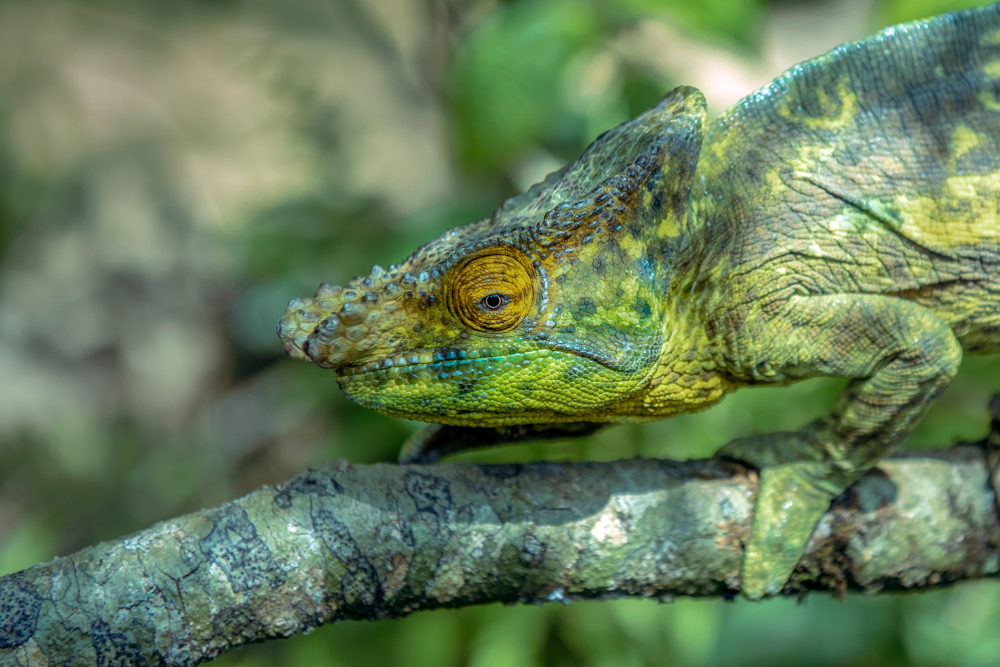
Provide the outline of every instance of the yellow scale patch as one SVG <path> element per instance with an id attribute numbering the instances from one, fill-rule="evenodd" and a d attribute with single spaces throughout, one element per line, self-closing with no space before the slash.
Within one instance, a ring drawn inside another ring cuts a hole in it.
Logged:
<path id="1" fill-rule="evenodd" d="M 980 38 L 980 44 L 984 46 L 991 46 L 1000 45 L 1000 29 L 998 29 L 987 33 Z"/>
<path id="2" fill-rule="evenodd" d="M 980 145 L 982 138 L 973 130 L 965 125 L 959 125 L 954 130 L 951 137 L 951 147 L 950 172 L 956 172 L 955 166 L 956 162 L 973 149 Z"/>
<path id="3" fill-rule="evenodd" d="M 633 276 L 628 276 L 619 284 L 618 288 L 623 290 L 623 295 L 614 301 L 618 307 L 614 312 L 610 313 L 611 317 L 604 321 L 609 321 L 612 325 L 621 327 L 638 325 L 639 321 L 639 315 L 632 306 L 638 294 L 639 286 L 638 279 Z"/>
<path id="4" fill-rule="evenodd" d="M 631 234 L 622 234 L 618 241 L 620 246 L 632 260 L 636 260 L 642 257 L 645 249 L 643 244 Z"/>
<path id="5" fill-rule="evenodd" d="M 1000 60 L 994 60 L 987 64 L 983 68 L 983 72 L 992 79 L 1000 78 Z"/>
<path id="6" fill-rule="evenodd" d="M 958 175 L 947 178 L 944 185 L 946 190 L 954 199 L 971 203 L 972 215 L 959 220 L 949 219 L 942 210 L 941 202 L 929 197 L 898 197 L 895 202 L 903 214 L 903 223 L 899 230 L 904 235 L 923 245 L 942 248 L 978 244 L 989 238 L 1000 238 L 1000 221 L 997 214 L 997 200 L 1000 193 L 1000 169 L 987 174 Z M 982 137 L 966 125 L 958 125 L 952 133 L 949 172 L 958 172 L 957 161 L 982 143 Z M 1000 75 L 1000 61 L 995 61 L 989 65 L 994 70 L 993 77 Z"/>
<path id="7" fill-rule="evenodd" d="M 1000 186 L 1000 171 L 981 176 L 952 177 L 945 182 L 957 199 L 965 199 L 973 202 L 971 216 L 957 220 L 948 218 L 943 212 L 939 201 L 929 197 L 897 197 L 895 202 L 902 214 L 902 223 L 898 230 L 900 234 L 925 247 L 940 249 L 983 244 L 986 240 L 1000 238 L 1000 223 L 998 219 L 996 201 Z"/>
<path id="8" fill-rule="evenodd" d="M 680 223 L 670 212 L 660 219 L 656 233 L 658 238 L 662 240 L 679 236 L 682 230 Z M 643 205 L 648 210 L 652 203 L 653 195 L 651 191 L 646 191 L 643 198 Z"/>
<path id="9" fill-rule="evenodd" d="M 1000 111 L 1000 102 L 988 91 L 982 91 L 977 96 L 977 100 L 987 109 L 993 111 Z"/>
<path id="10" fill-rule="evenodd" d="M 839 111 L 837 100 L 831 99 L 823 88 L 819 88 L 816 92 L 820 108 L 829 115 L 801 117 L 799 108 L 790 106 L 791 100 L 782 100 L 779 112 L 782 116 L 801 123 L 811 129 L 823 129 L 830 130 L 841 129 L 853 124 L 858 113 L 858 103 L 857 98 L 850 86 L 850 82 L 846 77 L 842 77 L 837 84 L 837 96 L 839 100 Z"/>

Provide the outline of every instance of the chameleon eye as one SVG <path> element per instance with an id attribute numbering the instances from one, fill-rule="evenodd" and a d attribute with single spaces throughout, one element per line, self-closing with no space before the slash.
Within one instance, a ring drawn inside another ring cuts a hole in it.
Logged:
<path id="1" fill-rule="evenodd" d="M 472 257 L 458 268 L 448 290 L 449 305 L 455 315 L 463 324 L 479 331 L 497 333 L 509 331 L 519 325 L 527 315 L 534 301 L 536 273 L 525 256 L 517 250 L 510 248 L 493 248 L 486 252 Z"/>
<path id="2" fill-rule="evenodd" d="M 501 309 L 506 304 L 506 300 L 504 296 L 499 294 L 492 294 L 482 299 L 480 303 L 482 307 L 489 311 L 496 311 Z"/>

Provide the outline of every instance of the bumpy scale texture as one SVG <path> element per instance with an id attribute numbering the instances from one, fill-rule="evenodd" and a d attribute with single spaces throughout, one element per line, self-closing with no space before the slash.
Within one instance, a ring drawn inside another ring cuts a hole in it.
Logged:
<path id="1" fill-rule="evenodd" d="M 701 93 L 681 86 L 644 114 L 600 136 L 576 162 L 501 206 L 490 218 L 452 230 L 425 245 L 401 264 L 352 281 L 346 288 L 321 286 L 313 298 L 293 301 L 278 328 L 287 353 L 331 369 L 350 398 L 383 413 L 442 424 L 409 457 L 456 449 L 447 439 L 468 436 L 469 427 L 500 427 L 485 443 L 545 433 L 513 426 L 640 421 L 703 409 L 738 387 L 830 376 L 853 378 L 831 414 L 797 431 L 738 439 L 721 451 L 761 469 L 761 486 L 743 569 L 743 591 L 752 598 L 778 592 L 794 567 L 819 516 L 834 498 L 904 439 L 955 374 L 964 352 L 1000 352 L 1000 4 L 896 27 L 797 66 L 707 124 Z"/>

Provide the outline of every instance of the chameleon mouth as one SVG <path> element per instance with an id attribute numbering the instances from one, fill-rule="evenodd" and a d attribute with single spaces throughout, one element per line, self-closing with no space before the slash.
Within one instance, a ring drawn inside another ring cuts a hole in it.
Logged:
<path id="1" fill-rule="evenodd" d="M 496 356 L 488 353 L 481 355 L 474 353 L 470 356 L 466 350 L 444 353 L 439 351 L 435 353 L 422 352 L 409 354 L 388 356 L 382 359 L 368 362 L 362 365 L 338 367 L 334 369 L 334 373 L 337 378 L 351 377 L 395 369 L 401 371 L 439 367 L 445 365 L 453 367 L 460 363 L 467 365 L 472 363 L 473 359 L 500 359 L 504 355 Z"/>
<path id="2" fill-rule="evenodd" d="M 437 373 L 447 373 L 449 377 L 457 370 L 471 369 L 477 365 L 484 366 L 518 360 L 522 366 L 529 364 L 534 360 L 548 356 L 549 350 L 544 350 L 506 354 L 498 354 L 491 350 L 458 351 L 438 352 L 431 354 L 426 352 L 388 357 L 357 366 L 347 366 L 334 369 L 335 378 L 340 379 L 368 375 L 382 371 L 398 371 L 402 373 L 417 371 L 431 371 Z"/>
<path id="3" fill-rule="evenodd" d="M 477 364 L 487 366 L 506 362 L 526 366 L 537 360 L 556 355 L 567 354 L 591 361 L 610 370 L 619 370 L 606 355 L 599 354 L 576 347 L 569 349 L 554 346 L 531 351 L 503 353 L 494 348 L 482 349 L 443 349 L 432 352 L 424 351 L 389 356 L 360 365 L 350 366 L 341 366 L 333 369 L 335 377 L 339 380 L 372 374 L 382 371 L 397 371 L 401 373 L 430 370 L 435 373 L 451 375 L 455 371 L 475 367 Z"/>
<path id="4" fill-rule="evenodd" d="M 490 353 L 474 358 L 469 357 L 413 364 L 411 355 L 405 355 L 402 363 L 395 357 L 357 366 L 334 369 L 335 378 L 347 397 L 355 403 L 387 415 L 436 423 L 481 426 L 579 420 L 581 415 L 592 415 L 606 407 L 624 392 L 632 392 L 641 379 L 627 373 L 622 373 L 577 355 L 558 350 L 541 349 L 494 356 Z"/>

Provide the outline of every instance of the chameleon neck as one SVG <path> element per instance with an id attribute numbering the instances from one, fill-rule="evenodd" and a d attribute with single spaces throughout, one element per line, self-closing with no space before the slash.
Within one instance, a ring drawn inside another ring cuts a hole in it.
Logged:
<path id="1" fill-rule="evenodd" d="M 721 274 L 721 264 L 704 262 L 706 255 L 707 223 L 696 215 L 697 206 L 690 206 L 684 216 L 667 216 L 658 227 L 656 241 L 665 257 L 665 302 L 671 305 L 665 313 L 661 348 L 657 363 L 644 389 L 628 400 L 617 406 L 618 416 L 609 416 L 609 421 L 633 421 L 647 418 L 657 419 L 672 415 L 697 411 L 710 407 L 737 386 L 722 369 L 716 341 L 709 313 L 714 309 L 713 298 L 717 293 Z"/>

